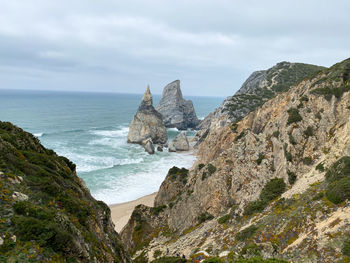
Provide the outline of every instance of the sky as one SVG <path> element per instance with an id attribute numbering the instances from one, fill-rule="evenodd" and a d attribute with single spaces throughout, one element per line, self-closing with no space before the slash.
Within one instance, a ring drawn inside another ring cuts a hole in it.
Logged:
<path id="1" fill-rule="evenodd" d="M 148 83 L 153 94 L 160 94 L 165 85 L 177 79 L 181 79 L 181 88 L 184 95 L 211 96 L 232 96 L 253 71 L 269 68 L 281 61 L 299 62 L 329 66 L 350 57 L 350 20 L 349 16 L 350 0 L 247 0 L 243 1 L 225 0 L 88 0 L 0 0 L 0 89 L 23 89 L 46 90 L 143 93 Z"/>

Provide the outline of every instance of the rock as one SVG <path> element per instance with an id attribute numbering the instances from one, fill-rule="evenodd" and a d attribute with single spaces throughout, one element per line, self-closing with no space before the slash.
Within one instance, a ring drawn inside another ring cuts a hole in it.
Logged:
<path id="1" fill-rule="evenodd" d="M 183 131 L 175 137 L 169 144 L 169 152 L 184 151 L 188 151 L 189 149 L 189 144 L 188 140 L 186 136 L 186 132 L 184 131 Z"/>
<path id="2" fill-rule="evenodd" d="M 28 196 L 22 193 L 18 192 L 15 191 L 12 195 L 12 198 L 17 201 L 26 201 L 30 198 Z"/>
<path id="3" fill-rule="evenodd" d="M 176 128 L 180 130 L 184 130 L 188 128 L 196 128 L 199 123 L 199 121 L 197 117 L 191 100 L 184 100 L 182 94 L 180 87 L 180 81 L 176 80 L 165 87 L 163 91 L 162 97 L 156 108 L 157 111 L 162 114 L 165 126 L 171 128 Z"/>
<path id="4" fill-rule="evenodd" d="M 150 154 L 154 154 L 155 153 L 155 149 L 151 138 L 149 138 L 145 140 L 142 143 L 142 145 L 146 152 Z"/>
<path id="5" fill-rule="evenodd" d="M 0 237 L 0 246 L 3 245 L 4 241 L 2 237 Z"/>
<path id="6" fill-rule="evenodd" d="M 143 96 L 141 104 L 131 123 L 129 127 L 129 131 L 127 139 L 128 143 L 136 143 L 141 144 L 145 139 L 151 138 L 153 143 L 160 143 L 164 144 L 167 140 L 167 135 L 165 126 L 164 126 L 161 114 L 154 109 L 153 104 L 152 96 L 150 92 L 149 86 L 148 86 L 144 95 Z"/>
<path id="7" fill-rule="evenodd" d="M 157 151 L 162 152 L 163 152 L 163 144 L 162 146 L 161 144 L 157 146 Z"/>

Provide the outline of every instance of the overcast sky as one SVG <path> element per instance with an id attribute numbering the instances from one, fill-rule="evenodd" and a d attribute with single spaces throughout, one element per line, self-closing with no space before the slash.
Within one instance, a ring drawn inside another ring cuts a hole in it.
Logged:
<path id="1" fill-rule="evenodd" d="M 266 69 L 281 61 L 301 62 L 329 66 L 350 56 L 350 0 L 278 0 L 274 1 L 248 0 L 243 1 L 215 0 L 97 0 L 0 0 L 0 89 L 31 89 L 85 91 L 107 91 L 129 93 L 143 93 L 147 84 L 150 84 L 152 93 L 160 94 L 165 84 L 180 78 L 182 91 L 186 95 L 227 96 L 234 94 L 248 76 L 255 70 Z"/>

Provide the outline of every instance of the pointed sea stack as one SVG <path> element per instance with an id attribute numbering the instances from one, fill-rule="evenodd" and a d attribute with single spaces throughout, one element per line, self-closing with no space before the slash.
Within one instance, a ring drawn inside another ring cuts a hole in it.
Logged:
<path id="1" fill-rule="evenodd" d="M 188 128 L 196 128 L 199 123 L 199 121 L 197 117 L 191 100 L 184 100 L 182 94 L 180 87 L 180 80 L 177 80 L 167 85 L 164 89 L 161 100 L 156 107 L 157 111 L 162 114 L 164 123 L 166 127 L 172 128 L 176 128 L 180 130 L 185 130 Z"/>
<path id="2" fill-rule="evenodd" d="M 160 144 L 166 143 L 167 139 L 166 129 L 163 123 L 161 114 L 154 109 L 152 95 L 148 85 L 145 93 L 144 93 L 141 104 L 130 125 L 127 140 L 128 143 L 135 143 L 142 144 L 142 140 L 143 141 L 151 137 L 153 143 Z"/>

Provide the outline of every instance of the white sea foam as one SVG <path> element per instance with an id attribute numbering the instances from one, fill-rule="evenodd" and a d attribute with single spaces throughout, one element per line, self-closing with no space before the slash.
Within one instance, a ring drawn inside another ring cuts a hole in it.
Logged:
<path id="1" fill-rule="evenodd" d="M 126 139 L 124 138 L 119 139 L 109 138 L 101 138 L 103 139 L 98 139 L 90 141 L 89 144 L 90 145 L 97 145 L 108 146 L 112 148 L 118 148 L 122 145 L 125 145 L 126 143 Z"/>
<path id="2" fill-rule="evenodd" d="M 138 171 L 132 170 L 128 171 L 123 174 L 118 176 L 117 178 L 111 174 L 101 179 L 106 187 L 99 187 L 94 191 L 92 193 L 95 198 L 102 200 L 108 204 L 112 204 L 130 201 L 151 193 L 158 191 L 159 187 L 164 179 L 169 169 L 174 166 L 190 168 L 193 164 L 195 160 L 195 156 L 188 153 L 184 153 L 180 154 L 176 153 L 167 154 L 167 155 L 157 160 L 152 161 L 148 163 L 144 162 Z"/>
<path id="3" fill-rule="evenodd" d="M 179 131 L 176 127 L 174 128 L 167 128 L 168 131 L 177 131 L 175 132 Z"/>
<path id="4" fill-rule="evenodd" d="M 127 136 L 129 129 L 128 127 L 121 127 L 120 129 L 116 130 L 100 130 L 92 131 L 91 133 L 99 136 L 112 137 L 123 137 Z"/>
<path id="5" fill-rule="evenodd" d="M 35 137 L 39 137 L 38 138 L 43 136 L 44 133 L 35 133 L 33 134 Z"/>

